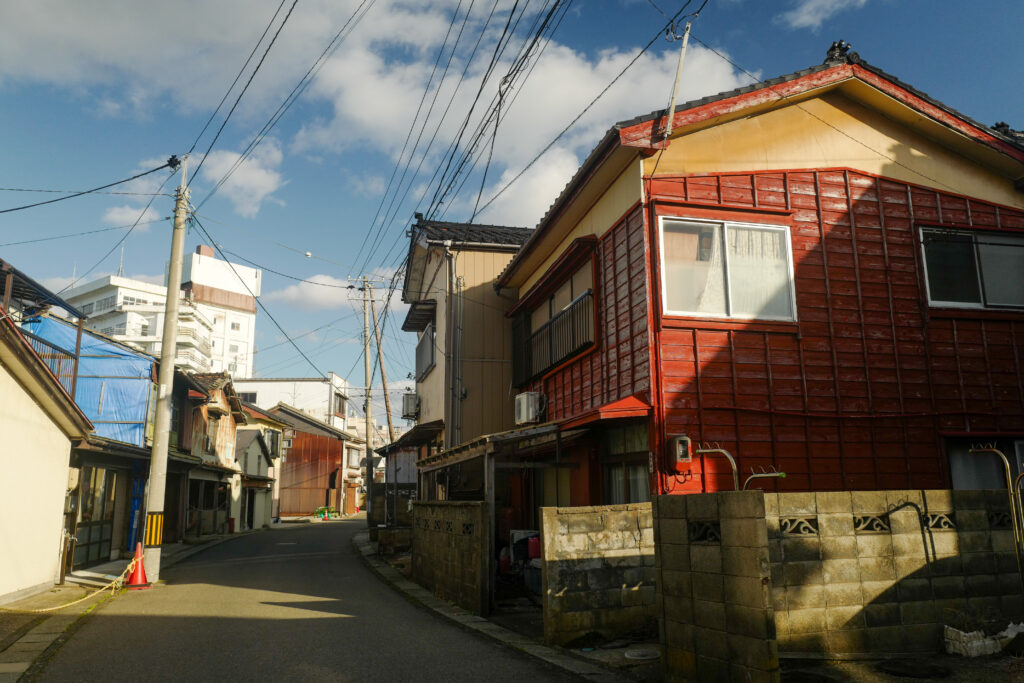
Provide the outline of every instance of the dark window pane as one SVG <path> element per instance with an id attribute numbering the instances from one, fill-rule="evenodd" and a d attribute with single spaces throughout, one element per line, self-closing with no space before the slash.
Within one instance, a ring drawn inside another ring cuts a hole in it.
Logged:
<path id="1" fill-rule="evenodd" d="M 990 233 L 978 236 L 978 247 L 985 290 L 986 303 L 990 305 L 1024 307 L 1024 237 Z"/>
<path id="2" fill-rule="evenodd" d="M 966 235 L 946 234 L 933 231 L 925 231 L 923 235 L 929 291 L 931 302 L 969 303 L 980 304 L 981 298 L 972 237 Z"/>

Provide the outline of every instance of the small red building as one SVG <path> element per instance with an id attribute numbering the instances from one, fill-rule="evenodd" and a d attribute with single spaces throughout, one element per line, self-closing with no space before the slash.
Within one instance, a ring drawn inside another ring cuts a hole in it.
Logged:
<path id="1" fill-rule="evenodd" d="M 514 390 L 521 394 L 520 434 L 490 437 L 489 452 L 502 454 L 495 479 L 499 506 L 522 511 L 505 525 L 536 528 L 532 513 L 540 505 L 581 505 L 644 501 L 654 494 L 732 489 L 734 472 L 725 458 L 694 455 L 700 443 L 713 443 L 736 457 L 741 481 L 753 471 L 783 470 L 787 477 L 757 483 L 768 490 L 1003 488 L 1002 464 L 967 452 L 973 442 L 995 442 L 1007 453 L 1024 459 L 1024 135 L 1003 124 L 984 126 L 839 48 L 820 66 L 677 107 L 667 139 L 665 110 L 614 125 L 590 155 L 494 285 L 512 296 Z M 458 461 L 458 444 L 445 458 Z"/>

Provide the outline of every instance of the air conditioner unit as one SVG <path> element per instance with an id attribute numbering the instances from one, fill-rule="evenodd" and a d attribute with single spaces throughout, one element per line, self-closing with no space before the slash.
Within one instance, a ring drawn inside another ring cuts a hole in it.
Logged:
<path id="1" fill-rule="evenodd" d="M 420 410 L 420 400 L 418 395 L 414 393 L 407 393 L 403 395 L 402 412 L 402 419 L 416 420 L 419 416 Z"/>
<path id="2" fill-rule="evenodd" d="M 523 392 L 515 396 L 515 424 L 523 424 L 537 422 L 540 420 L 545 407 L 545 402 L 543 394 L 536 392 Z"/>

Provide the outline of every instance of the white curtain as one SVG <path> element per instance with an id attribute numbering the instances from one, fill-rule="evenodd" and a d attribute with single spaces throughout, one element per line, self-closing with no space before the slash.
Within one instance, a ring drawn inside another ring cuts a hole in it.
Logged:
<path id="1" fill-rule="evenodd" d="M 792 318 L 792 303 L 789 276 L 789 264 L 784 233 L 778 230 L 769 230 L 738 227 L 730 227 L 728 232 L 730 300 L 732 315 L 780 318 Z"/>

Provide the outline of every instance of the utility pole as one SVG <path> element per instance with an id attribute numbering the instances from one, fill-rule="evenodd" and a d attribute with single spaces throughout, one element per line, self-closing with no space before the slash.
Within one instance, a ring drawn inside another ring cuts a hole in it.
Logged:
<path id="1" fill-rule="evenodd" d="M 185 226 L 189 192 L 187 185 L 187 155 L 181 161 L 181 183 L 176 192 L 176 204 L 174 217 L 160 362 L 155 427 L 147 489 L 144 547 L 144 563 L 148 579 L 152 582 L 159 581 L 162 537 L 164 521 L 164 504 L 171 412 L 171 407 L 178 325 L 178 296 L 180 289 L 185 236 Z"/>
<path id="2" fill-rule="evenodd" d="M 363 278 L 364 350 L 365 398 L 364 406 L 366 443 L 365 448 L 365 465 L 364 486 L 366 490 L 366 506 L 368 527 L 372 527 L 371 514 L 373 506 L 372 498 L 373 478 L 371 382 L 369 311 L 369 306 L 372 289 L 365 275 Z"/>
<path id="3" fill-rule="evenodd" d="M 377 347 L 378 361 L 382 378 L 382 384 L 390 442 L 394 443 L 395 437 L 392 414 L 381 344 L 381 332 L 376 311 L 375 302 L 371 297 L 370 303 Z"/>

